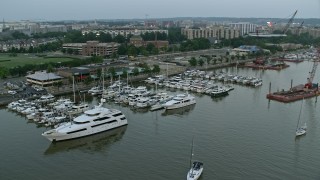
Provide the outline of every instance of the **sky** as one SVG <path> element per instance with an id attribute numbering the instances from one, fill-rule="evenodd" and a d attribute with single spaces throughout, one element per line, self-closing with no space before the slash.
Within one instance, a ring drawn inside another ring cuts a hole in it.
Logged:
<path id="1" fill-rule="evenodd" d="M 133 19 L 137 18 L 141 19 L 150 18 L 191 17 L 242 17 L 287 18 L 294 13 L 295 10 L 298 10 L 297 18 L 320 18 L 320 0 L 235 0 L 147 0 L 86 0 L 88 1 L 80 0 L 0 0 L 0 19 L 4 19 L 9 21 L 20 20 L 46 20 L 50 21 L 61 20 L 81 20 L 104 19 Z"/>

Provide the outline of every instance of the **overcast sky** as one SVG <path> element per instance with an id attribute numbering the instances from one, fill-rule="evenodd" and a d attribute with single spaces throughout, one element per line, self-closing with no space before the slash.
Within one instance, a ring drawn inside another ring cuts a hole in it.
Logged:
<path id="1" fill-rule="evenodd" d="M 38 19 L 47 20 L 78 20 L 101 19 L 122 19 L 145 18 L 147 13 L 148 18 L 184 17 L 263 17 L 288 18 L 297 9 L 298 11 L 297 18 L 320 18 L 320 0 L 269 0 L 265 1 L 261 0 L 156 0 L 86 0 L 88 1 L 80 0 L 0 0 L 0 18 L 7 20 L 34 20 Z"/>

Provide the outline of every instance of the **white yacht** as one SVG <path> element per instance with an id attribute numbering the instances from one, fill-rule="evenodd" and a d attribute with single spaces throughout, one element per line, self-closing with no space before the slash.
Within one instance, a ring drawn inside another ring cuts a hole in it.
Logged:
<path id="1" fill-rule="evenodd" d="M 196 103 L 196 101 L 194 97 L 189 94 L 179 94 L 177 95 L 171 100 L 163 104 L 163 106 L 166 110 L 179 108 L 194 104 Z"/>
<path id="2" fill-rule="evenodd" d="M 48 95 L 44 95 L 40 97 L 41 98 L 36 101 L 37 102 L 46 103 L 51 102 L 55 100 L 55 97 L 51 94 L 46 94 Z"/>
<path id="3" fill-rule="evenodd" d="M 90 110 L 85 111 L 83 114 L 75 118 L 70 122 L 61 125 L 54 129 L 45 132 L 41 135 L 47 138 L 51 141 L 60 141 L 78 138 L 91 135 L 105 131 L 120 127 L 128 124 L 126 117 L 120 111 L 115 109 L 110 109 L 102 107 L 102 101 L 100 105 Z"/>
<path id="4" fill-rule="evenodd" d="M 70 111 L 67 112 L 70 114 L 76 114 L 81 113 L 89 109 L 89 105 L 85 103 L 81 103 L 77 105 L 73 105 Z"/>

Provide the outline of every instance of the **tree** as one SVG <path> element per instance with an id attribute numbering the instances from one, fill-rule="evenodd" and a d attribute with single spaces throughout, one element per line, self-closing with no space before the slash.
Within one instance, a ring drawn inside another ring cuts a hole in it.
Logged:
<path id="1" fill-rule="evenodd" d="M 47 67 L 47 73 L 55 72 L 54 71 L 52 64 L 49 64 Z"/>
<path id="2" fill-rule="evenodd" d="M 108 70 L 108 72 L 112 77 L 116 76 L 116 71 L 114 67 L 110 67 Z"/>
<path id="3" fill-rule="evenodd" d="M 121 44 L 118 49 L 118 54 L 121 55 L 127 55 L 128 53 L 128 49 L 125 44 Z"/>
<path id="4" fill-rule="evenodd" d="M 133 75 L 136 76 L 139 74 L 139 70 L 136 66 L 133 70 Z"/>
<path id="5" fill-rule="evenodd" d="M 145 74 L 146 73 L 150 73 L 151 71 L 151 70 L 148 64 L 147 63 L 143 63 L 141 66 L 143 69 Z"/>
<path id="6" fill-rule="evenodd" d="M 102 69 L 97 69 L 96 75 L 98 76 L 96 77 L 102 77 Z M 105 77 L 105 72 L 104 75 Z"/>
<path id="7" fill-rule="evenodd" d="M 2 78 L 6 78 L 9 74 L 9 70 L 8 69 L 4 67 L 0 67 L 0 77 Z"/>
<path id="8" fill-rule="evenodd" d="M 98 38 L 99 41 L 102 42 L 106 42 L 104 43 L 108 42 L 112 42 L 113 40 L 112 41 L 112 36 L 108 33 L 100 32 L 100 34 Z"/>
<path id="9" fill-rule="evenodd" d="M 115 36 L 113 40 L 114 41 L 118 43 L 124 43 L 125 41 L 125 37 L 119 34 Z"/>
<path id="10" fill-rule="evenodd" d="M 137 51 L 135 46 L 134 45 L 130 45 L 128 48 L 128 55 L 130 56 L 134 56 L 134 58 L 137 54 Z"/>
<path id="11" fill-rule="evenodd" d="M 161 69 L 160 69 L 159 65 L 153 65 L 153 71 L 152 69 L 153 73 L 159 73 Z"/>
<path id="12" fill-rule="evenodd" d="M 89 76 L 85 78 L 84 83 L 86 86 L 87 86 L 92 83 L 93 79 L 92 80 L 91 76 Z"/>
<path id="13" fill-rule="evenodd" d="M 200 59 L 198 62 L 198 64 L 202 67 L 204 63 L 203 59 Z"/>
<path id="14" fill-rule="evenodd" d="M 112 60 L 117 59 L 118 58 L 118 54 L 115 52 L 113 52 L 111 56 Z"/>
<path id="15" fill-rule="evenodd" d="M 125 78 L 127 78 L 128 73 L 126 69 L 123 69 L 122 73 L 122 77 Z"/>
<path id="16" fill-rule="evenodd" d="M 146 50 L 151 53 L 152 51 L 155 47 L 155 45 L 151 43 L 148 43 L 146 47 Z"/>
<path id="17" fill-rule="evenodd" d="M 190 65 L 192 66 L 196 66 L 197 64 L 197 59 L 196 61 L 195 57 L 192 57 L 189 61 Z"/>

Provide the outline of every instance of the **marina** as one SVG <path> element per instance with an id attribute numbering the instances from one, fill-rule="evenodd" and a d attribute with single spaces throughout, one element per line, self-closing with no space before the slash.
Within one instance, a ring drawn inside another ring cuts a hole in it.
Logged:
<path id="1" fill-rule="evenodd" d="M 220 80 L 212 80 L 219 85 L 232 85 L 234 89 L 227 96 L 215 97 L 189 90 L 189 94 L 195 97 L 196 104 L 172 110 L 160 109 L 152 112 L 147 108 L 134 108 L 109 99 L 103 106 L 107 108 L 120 110 L 128 120 L 128 125 L 120 128 L 79 139 L 62 142 L 52 143 L 40 135 L 51 128 L 41 125 L 5 108 L 0 110 L 3 126 L 0 127 L 1 133 L 1 140 L 4 144 L 0 151 L 5 156 L 1 167 L 3 176 L 14 179 L 32 178 L 35 172 L 40 179 L 74 178 L 83 179 L 95 178 L 96 179 L 126 179 L 133 176 L 139 179 L 184 179 L 190 168 L 189 158 L 192 137 L 194 136 L 195 160 L 200 160 L 206 165 L 200 179 L 241 179 L 245 178 L 254 179 L 316 179 L 318 175 L 317 167 L 320 161 L 318 157 L 320 141 L 314 141 L 320 138 L 319 134 L 320 128 L 316 98 L 304 99 L 303 118 L 308 124 L 308 133 L 295 140 L 295 134 L 297 126 L 297 116 L 301 106 L 301 102 L 294 102 L 287 104 L 270 101 L 264 97 L 269 91 L 268 83 L 272 82 L 271 92 L 290 86 L 290 79 L 297 83 L 306 81 L 308 71 L 313 62 L 305 62 L 297 64 L 290 64 L 290 67 L 280 72 L 274 71 L 261 71 L 249 69 L 230 67 L 217 70 L 213 73 L 218 75 L 222 71 L 226 74 L 238 75 L 261 78 L 263 84 L 257 87 Z M 144 84 L 135 87 L 146 85 L 148 91 L 165 91 L 168 95 L 181 94 L 186 90 L 164 86 L 155 88 L 155 84 L 150 85 Z M 100 98 L 88 96 L 85 100 L 91 108 L 100 102 Z M 13 173 L 19 168 L 22 173 Z M 319 79 L 316 72 L 315 83 Z M 31 159 L 36 162 L 30 164 Z M 127 171 L 122 171 L 125 166 Z M 107 168 L 109 173 L 104 173 Z"/>

